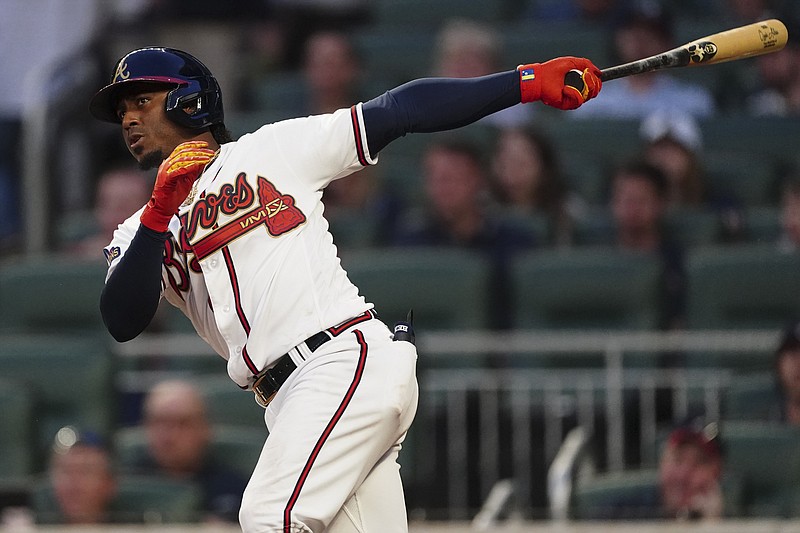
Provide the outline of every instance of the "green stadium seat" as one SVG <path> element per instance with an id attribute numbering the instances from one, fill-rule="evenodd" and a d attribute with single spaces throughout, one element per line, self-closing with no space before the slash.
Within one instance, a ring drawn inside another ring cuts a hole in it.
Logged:
<path id="1" fill-rule="evenodd" d="M 226 465 L 240 473 L 244 478 L 249 478 L 260 455 L 261 450 L 268 435 L 266 428 L 262 420 L 261 426 L 249 427 L 214 424 L 211 446 L 212 457 L 221 464 Z M 126 472 L 135 472 L 136 465 L 146 457 L 146 440 L 144 428 L 140 426 L 118 429 L 114 435 L 114 445 L 121 468 Z"/>
<path id="2" fill-rule="evenodd" d="M 624 509 L 619 506 L 625 501 L 642 502 L 642 492 L 658 491 L 658 472 L 655 468 L 604 473 L 577 482 L 573 490 L 571 505 L 571 514 L 573 518 L 584 520 L 655 518 L 645 509 L 630 508 Z M 739 517 L 742 511 L 743 481 L 738 475 L 725 473 L 722 478 L 723 512 L 726 517 Z"/>
<path id="3" fill-rule="evenodd" d="M 595 118 L 576 119 L 564 118 L 559 118 L 542 125 L 543 130 L 555 145 L 562 159 L 565 160 L 574 154 L 593 155 L 603 161 L 619 162 L 628 159 L 638 151 L 642 143 L 639 132 L 640 124 L 638 120 Z"/>
<path id="4" fill-rule="evenodd" d="M 35 459 L 34 422 L 36 414 L 35 403 L 32 390 L 21 381 L 16 381 L 3 377 L 0 381 L 0 426 L 2 430 L 0 434 L 0 448 L 3 452 L 0 456 L 0 478 L 5 478 L 25 476 L 34 473 Z"/>
<path id="5" fill-rule="evenodd" d="M 539 23 L 529 20 L 522 23 L 514 22 L 500 26 L 504 45 L 503 68 L 512 69 L 521 64 L 547 61 L 555 57 L 568 56 L 588 57 L 600 68 L 611 66 L 612 62 L 609 45 L 608 30 L 600 25 L 591 25 L 566 21 Z"/>
<path id="6" fill-rule="evenodd" d="M 796 155 L 797 120 L 792 117 L 760 117 L 743 114 L 727 114 L 704 120 L 700 122 L 706 153 L 721 152 L 725 153 L 746 154 L 755 159 L 774 159 L 778 161 L 793 161 Z"/>
<path id="7" fill-rule="evenodd" d="M 412 28 L 376 28 L 363 30 L 353 34 L 354 45 L 362 60 L 366 77 L 376 77 L 383 80 L 387 88 L 430 74 L 432 66 L 431 52 L 435 46 L 435 35 L 428 31 L 416 27 Z M 426 3 L 429 7 L 432 3 Z M 423 12 L 428 8 L 422 8 Z"/>
<path id="8" fill-rule="evenodd" d="M 756 421 L 779 420 L 780 399 L 776 387 L 776 380 L 774 372 L 762 372 L 746 375 L 741 375 L 736 377 L 725 390 L 723 394 L 723 418 L 727 420 Z M 765 354 L 765 359 L 772 360 L 771 354 Z"/>
<path id="9" fill-rule="evenodd" d="M 781 221 L 781 208 L 773 206 L 757 206 L 748 208 L 745 212 L 744 229 L 744 234 L 746 241 L 754 243 L 773 243 L 779 240 L 782 232 Z"/>
<path id="10" fill-rule="evenodd" d="M 17 332 L 65 332 L 79 330 L 105 332 L 99 309 L 99 301 L 108 266 L 103 260 L 95 261 L 77 260 L 50 256 L 4 263 L 0 267 L 0 330 Z"/>
<path id="11" fill-rule="evenodd" d="M 627 329 L 646 330 L 658 327 L 660 305 L 659 296 L 661 264 L 656 256 L 620 252 L 606 247 L 587 247 L 569 250 L 540 250 L 519 256 L 512 266 L 514 325 L 521 328 L 567 329 Z"/>
<path id="12" fill-rule="evenodd" d="M 716 213 L 706 209 L 683 208 L 678 210 L 669 211 L 665 216 L 664 223 L 664 230 L 667 237 L 674 242 L 686 248 L 701 245 L 708 245 L 717 242 L 721 234 L 721 225 L 719 217 Z"/>
<path id="13" fill-rule="evenodd" d="M 265 432 L 264 409 L 255 402 L 254 395 L 251 391 L 242 391 L 225 373 L 215 376 L 198 377 L 192 380 L 201 391 L 206 401 L 209 419 L 216 426 L 239 426 L 247 428 L 255 428 Z"/>
<path id="14" fill-rule="evenodd" d="M 485 256 L 474 252 L 460 249 L 425 247 L 365 250 L 342 254 L 342 263 L 350 278 L 362 292 L 368 302 L 374 303 L 377 312 L 390 325 L 396 321 L 405 319 L 409 309 L 413 308 L 415 323 L 418 330 L 488 328 L 489 288 L 490 265 Z"/>
<path id="15" fill-rule="evenodd" d="M 716 151 L 706 153 L 703 161 L 708 177 L 708 184 L 713 192 L 717 195 L 733 199 L 746 206 L 770 205 L 776 203 L 775 192 L 775 183 L 777 178 L 774 160 L 768 157 L 756 157 L 750 152 L 743 152 Z"/>
<path id="16" fill-rule="evenodd" d="M 725 448 L 726 464 L 743 478 L 744 484 L 744 513 L 751 517 L 782 517 L 788 514 L 787 506 L 791 504 L 792 498 L 800 484 L 800 428 L 786 425 L 772 423 L 727 421 L 721 425 L 721 434 Z"/>
<path id="17" fill-rule="evenodd" d="M 111 504 L 110 511 L 112 521 L 119 523 L 147 523 L 158 524 L 195 523 L 202 520 L 202 493 L 199 487 L 193 483 L 153 476 L 124 475 L 118 478 L 117 494 Z M 45 479 L 35 487 L 31 499 L 31 505 L 37 523 L 46 524 L 61 523 L 61 517 L 52 486 Z"/>
<path id="18" fill-rule="evenodd" d="M 687 326 L 694 329 L 770 329 L 785 322 L 787 318 L 800 313 L 800 253 L 781 253 L 775 245 L 748 245 L 705 247 L 693 250 L 687 257 L 688 294 L 687 299 Z"/>
<path id="19" fill-rule="evenodd" d="M 50 446 L 57 431 L 63 426 L 70 425 L 108 435 L 114 423 L 116 410 L 115 377 L 115 360 L 110 352 L 108 343 L 93 336 L 61 335 L 33 335 L 29 336 L 0 336 L 0 375 L 21 384 L 34 399 L 35 415 L 31 418 L 35 422 L 34 449 L 41 459 Z"/>

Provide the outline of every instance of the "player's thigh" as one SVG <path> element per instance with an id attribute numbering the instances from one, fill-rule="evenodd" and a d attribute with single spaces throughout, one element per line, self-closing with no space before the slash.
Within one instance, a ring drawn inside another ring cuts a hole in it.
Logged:
<path id="1" fill-rule="evenodd" d="M 403 489 L 397 458 L 398 447 L 393 447 L 375 466 L 326 529 L 326 533 L 407 533 L 408 529 Z"/>
<path id="2" fill-rule="evenodd" d="M 416 354 L 406 349 L 391 349 L 389 353 L 371 352 L 368 343 L 356 357 L 343 351 L 317 358 L 302 367 L 285 384 L 290 386 L 268 407 L 270 433 L 245 493 L 242 510 L 242 521 L 254 520 L 261 527 L 272 527 L 288 518 L 317 531 L 330 522 L 344 503 L 364 480 L 377 462 L 395 445 L 401 441 L 411 422 L 416 404 L 416 383 L 407 361 L 399 365 L 393 355 L 407 360 Z"/>

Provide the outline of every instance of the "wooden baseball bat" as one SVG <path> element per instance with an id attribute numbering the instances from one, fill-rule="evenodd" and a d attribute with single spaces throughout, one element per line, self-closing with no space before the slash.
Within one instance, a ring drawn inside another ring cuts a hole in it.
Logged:
<path id="1" fill-rule="evenodd" d="M 628 63 L 601 69 L 601 81 L 606 81 L 641 73 L 670 68 L 703 66 L 751 57 L 779 51 L 787 44 L 788 32 L 785 25 L 777 19 L 770 19 L 724 31 L 700 38 L 665 52 Z M 585 87 L 581 71 L 571 70 L 565 77 L 565 83 L 583 92 Z"/>

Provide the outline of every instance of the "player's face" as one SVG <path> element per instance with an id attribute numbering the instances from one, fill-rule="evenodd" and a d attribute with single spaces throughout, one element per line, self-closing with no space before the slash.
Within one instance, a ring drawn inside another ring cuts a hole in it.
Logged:
<path id="1" fill-rule="evenodd" d="M 143 84 L 133 86 L 121 94 L 117 106 L 117 112 L 122 124 L 123 138 L 129 151 L 139 163 L 142 169 L 156 168 L 177 145 L 193 138 L 195 134 L 191 129 L 181 127 L 167 118 L 165 110 L 165 100 L 169 91 L 150 85 Z"/>

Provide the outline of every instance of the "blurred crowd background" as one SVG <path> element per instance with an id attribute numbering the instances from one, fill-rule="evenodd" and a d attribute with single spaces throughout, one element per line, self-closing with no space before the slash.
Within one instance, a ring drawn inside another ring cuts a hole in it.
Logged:
<path id="1" fill-rule="evenodd" d="M 109 81 L 116 59 L 134 48 L 155 45 L 185 49 L 207 64 L 222 85 L 227 127 L 238 137 L 269 122 L 351 106 L 417 77 L 476 77 L 563 55 L 587 56 L 602 68 L 652 55 L 702 36 L 769 18 L 780 18 L 789 28 L 790 42 L 780 53 L 702 68 L 671 70 L 609 81 L 598 98 L 574 112 L 560 112 L 538 104 L 515 106 L 457 131 L 401 138 L 381 152 L 379 164 L 333 184 L 323 193 L 327 217 L 345 269 L 386 321 L 399 320 L 414 306 L 421 342 L 420 378 L 423 388 L 419 428 L 409 439 L 405 470 L 412 516 L 425 519 L 514 514 L 536 518 L 554 517 L 562 503 L 571 517 L 618 518 L 617 503 L 602 498 L 657 485 L 661 449 L 699 442 L 700 459 L 727 491 L 702 509 L 726 517 L 795 517 L 800 510 L 800 354 L 785 357 L 800 309 L 800 83 L 800 2 L 781 0 L 244 0 L 231 3 L 202 0 L 0 0 L 0 386 L 0 504 L 9 520 L 20 520 L 15 508 L 32 508 L 34 521 L 61 521 L 52 460 L 77 447 L 108 454 L 116 483 L 94 485 L 101 507 L 126 501 L 160 502 L 152 520 L 235 520 L 235 494 L 266 434 L 253 400 L 226 380 L 224 361 L 185 340 L 189 324 L 165 306 L 147 332 L 152 342 L 119 348 L 104 333 L 96 304 L 106 270 L 102 252 L 116 226 L 147 201 L 154 175 L 137 170 L 116 127 L 91 121 L 86 107 L 92 94 Z M 157 472 L 168 484 L 151 487 L 156 451 L 148 459 L 146 394 L 177 374 L 200 391 L 195 415 L 172 413 L 173 426 L 193 431 L 199 447 L 185 467 Z M 500 386 L 493 390 L 498 438 L 486 444 L 483 386 L 529 370 L 545 383 L 593 383 L 525 399 L 528 435 L 509 440 L 519 398 Z M 568 502 L 557 501 L 546 477 L 571 428 L 587 432 L 567 471 Z M 478 512 L 493 486 L 514 474 L 521 454 L 531 479 L 516 491 L 516 503 Z M 614 385 L 606 378 L 615 334 L 626 347 L 618 370 L 644 372 Z M 726 447 L 710 447 L 702 430 L 685 430 L 695 413 L 721 430 Z M 509 348 L 507 335 L 531 333 L 529 350 Z M 442 332 L 478 335 L 459 340 L 447 337 L 426 346 L 425 337 Z M 632 500 L 627 507 L 650 505 L 665 515 L 655 488 L 652 501 Z M 536 331 L 550 336 L 551 351 L 536 348 Z M 453 418 L 453 398 L 463 393 L 461 418 Z M 614 461 L 615 440 L 628 443 Z M 772 457 L 753 458 L 759 448 L 772 450 Z M 697 391 L 687 375 L 700 371 Z M 111 516 L 78 509 L 77 516 Z M 764 460 L 785 466 L 765 470 Z"/>

